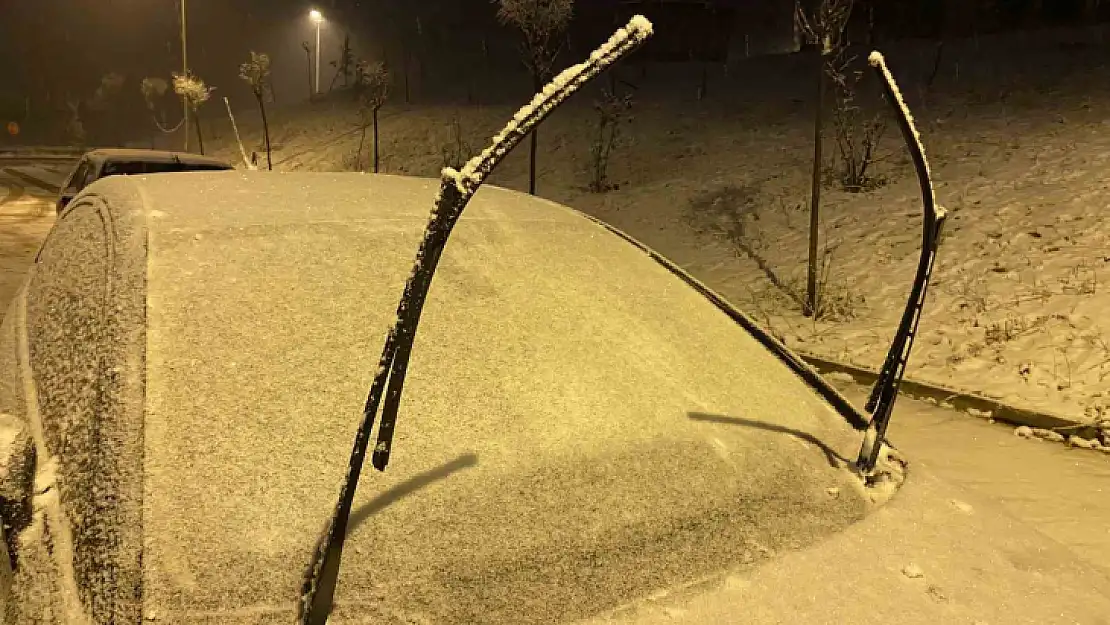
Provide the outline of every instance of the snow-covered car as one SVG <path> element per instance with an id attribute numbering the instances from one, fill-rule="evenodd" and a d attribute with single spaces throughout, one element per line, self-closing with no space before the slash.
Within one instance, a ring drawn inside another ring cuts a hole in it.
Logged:
<path id="1" fill-rule="evenodd" d="M 658 254 L 614 228 L 558 204 L 495 187 L 475 195 L 498 163 L 568 96 L 650 36 L 652 24 L 637 15 L 585 61 L 560 73 L 461 169 L 444 168 L 439 181 L 385 175 L 235 172 L 110 177 L 86 189 L 61 213 L 0 327 L 0 506 L 8 558 L 0 557 L 0 596 L 5 623 L 302 623 L 500 624 L 505 623 L 889 623 L 1105 624 L 1110 613 L 1110 579 L 1057 544 L 968 493 L 959 492 L 900 454 L 884 436 L 923 305 L 942 224 L 917 130 L 880 55 L 871 54 L 911 154 L 923 193 L 922 252 L 905 311 L 864 415 L 792 352 L 717 295 Z M 380 473 L 358 484 L 366 456 Z"/>
<path id="2" fill-rule="evenodd" d="M 217 171 L 235 169 L 232 165 L 220 159 L 191 153 L 140 149 L 99 149 L 90 151 L 83 155 L 63 184 L 56 205 L 57 212 L 61 212 L 75 196 L 91 183 L 106 176 L 163 173 L 190 171 Z"/>
<path id="3" fill-rule="evenodd" d="M 501 188 L 486 188 L 472 201 L 442 255 L 412 354 L 390 470 L 366 478 L 355 496 L 329 622 L 396 623 L 1101 623 L 1110 612 L 1110 581 L 1047 538 L 966 492 L 961 493 L 885 446 L 876 473 L 865 479 L 853 468 L 867 419 L 802 361 L 711 291 L 635 240 L 570 208 Z M 326 533 L 382 338 L 396 321 L 394 308 L 424 230 L 437 181 L 384 175 L 238 172 L 181 176 L 122 176 L 101 181 L 60 216 L 0 328 L 0 409 L 4 416 L 2 505 L 10 568 L 4 579 L 5 623 L 295 623 L 314 581 L 314 557 Z"/>

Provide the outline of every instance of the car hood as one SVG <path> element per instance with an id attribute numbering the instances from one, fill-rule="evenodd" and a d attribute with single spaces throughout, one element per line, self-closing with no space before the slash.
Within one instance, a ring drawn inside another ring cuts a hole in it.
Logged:
<path id="1" fill-rule="evenodd" d="M 877 513 L 809 547 L 774 554 L 754 568 L 740 562 L 688 583 L 655 589 L 620 606 L 582 619 L 513 622 L 556 622 L 568 625 L 668 625 L 679 623 L 706 625 L 776 625 L 884 622 L 917 625 L 947 623 L 1027 625 L 1105 625 L 1110 622 L 1110 580 L 1040 532 L 1008 515 L 992 502 L 948 484 L 918 466 L 896 497 Z M 179 614 L 175 622 L 244 624 L 289 623 L 289 607 L 261 604 L 218 614 Z M 380 603 L 339 604 L 329 623 L 381 623 Z M 394 615 L 397 623 L 436 623 L 441 621 L 411 613 Z"/>
<path id="2" fill-rule="evenodd" d="M 918 465 L 896 497 L 875 514 L 819 544 L 774 559 L 754 570 L 719 574 L 697 585 L 669 590 L 580 622 L 576 625 L 616 624 L 645 625 L 682 623 L 763 625 L 805 623 L 852 623 L 875 622 L 929 625 L 940 623 L 1103 625 L 1110 623 L 1110 581 L 1102 572 L 1077 559 L 1068 549 L 1009 515 L 994 503 L 945 482 Z"/>

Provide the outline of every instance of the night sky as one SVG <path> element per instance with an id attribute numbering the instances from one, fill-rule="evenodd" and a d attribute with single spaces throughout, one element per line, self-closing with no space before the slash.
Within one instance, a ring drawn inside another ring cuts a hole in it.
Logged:
<path id="1" fill-rule="evenodd" d="M 314 28 L 307 16 L 310 9 L 319 8 L 329 18 L 322 30 L 323 83 L 330 82 L 333 72 L 326 63 L 338 57 L 344 31 L 349 31 L 361 56 L 378 58 L 386 54 L 385 47 L 396 49 L 398 24 L 411 27 L 419 10 L 428 28 L 447 32 L 455 48 L 469 36 L 475 46 L 479 35 L 465 25 L 466 19 L 491 22 L 496 7 L 486 0 L 317 0 L 187 0 L 189 67 L 225 95 L 236 99 L 250 95 L 237 76 L 237 67 L 252 49 L 269 53 L 273 61 L 275 94 L 299 94 L 307 89 L 308 60 L 301 43 L 308 42 L 314 47 Z M 144 76 L 168 76 L 182 67 L 179 28 L 180 0 L 0 0 L 0 67 L 5 78 L 0 88 L 5 95 L 63 98 L 65 92 L 86 94 L 94 90 L 103 74 L 117 71 L 136 83 Z M 602 11 L 617 0 L 578 1 L 577 14 Z M 485 30 L 494 38 L 504 38 L 514 47 L 516 33 L 494 26 Z M 734 4 L 743 0 L 726 0 L 720 4 Z"/>

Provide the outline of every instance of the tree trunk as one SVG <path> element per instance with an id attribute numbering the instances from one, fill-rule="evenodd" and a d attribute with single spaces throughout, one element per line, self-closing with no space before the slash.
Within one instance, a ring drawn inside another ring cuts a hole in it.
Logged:
<path id="1" fill-rule="evenodd" d="M 313 66 L 311 52 L 307 45 L 305 48 L 307 60 L 308 90 L 310 102 L 314 99 L 313 88 Z"/>
<path id="2" fill-rule="evenodd" d="M 361 128 L 360 139 L 356 153 L 356 161 L 355 166 L 356 170 L 360 172 L 362 171 L 361 162 L 361 155 L 365 140 L 367 128 L 364 124 Z"/>
<path id="3" fill-rule="evenodd" d="M 699 101 L 707 97 L 708 79 L 708 61 L 704 59 L 701 62 L 700 82 L 697 95 Z"/>
<path id="4" fill-rule="evenodd" d="M 267 158 L 267 169 L 272 171 L 272 154 L 270 136 L 268 126 L 268 122 L 262 94 L 260 93 L 255 93 L 258 103 L 263 124 L 265 145 Z"/>
<path id="5" fill-rule="evenodd" d="M 378 110 L 376 107 L 373 111 L 373 172 L 378 174 L 380 165 L 379 156 L 379 135 L 378 114 Z"/>
<path id="6" fill-rule="evenodd" d="M 873 48 L 877 44 L 875 12 L 875 0 L 871 0 L 867 5 L 867 44 L 869 48 Z"/>
<path id="7" fill-rule="evenodd" d="M 198 141 L 198 145 L 201 155 L 205 155 L 205 151 L 202 130 L 198 114 L 196 110 L 193 110 L 193 120 Z"/>
<path id="8" fill-rule="evenodd" d="M 942 61 L 944 45 L 944 38 L 938 40 L 935 47 L 933 67 L 926 81 L 926 89 L 931 89 L 937 76 L 938 76 Z"/>
<path id="9" fill-rule="evenodd" d="M 811 185 L 811 197 L 806 299 L 803 306 L 803 315 L 810 317 L 815 316 L 817 311 L 817 260 L 819 225 L 819 211 L 821 184 L 823 105 L 825 98 L 825 57 L 819 44 L 817 51 L 818 60 L 817 67 L 817 99 L 814 120 L 814 148 Z"/>

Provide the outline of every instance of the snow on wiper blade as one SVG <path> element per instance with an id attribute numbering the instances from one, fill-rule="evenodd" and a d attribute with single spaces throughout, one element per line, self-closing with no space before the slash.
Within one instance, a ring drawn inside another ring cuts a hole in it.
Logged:
<path id="1" fill-rule="evenodd" d="M 645 17 L 637 15 L 581 63 L 564 70 L 523 106 L 494 138 L 491 145 L 459 170 L 443 168 L 440 188 L 413 266 L 398 307 L 395 323 L 388 334 L 364 408 L 362 421 L 357 431 L 346 476 L 325 536 L 318 548 L 302 594 L 300 621 L 303 625 L 325 625 L 331 610 L 350 512 L 378 407 L 384 395 L 384 405 L 372 462 L 377 469 L 384 471 L 389 461 L 394 430 L 407 367 L 422 309 L 438 262 L 452 230 L 467 204 L 495 167 L 548 115 L 588 82 L 643 43 L 652 33 L 652 25 Z"/>
<path id="2" fill-rule="evenodd" d="M 935 263 L 941 232 L 946 215 L 945 209 L 937 206 L 929 168 L 920 135 L 913 122 L 913 118 L 881 53 L 874 51 L 869 57 L 869 62 L 879 76 L 886 98 L 892 106 L 915 168 L 921 189 L 923 204 L 922 248 L 915 277 L 903 315 L 877 380 L 865 407 L 872 415 L 857 461 L 857 467 L 865 474 L 874 470 L 889 423 L 920 320 L 930 277 Z"/>

